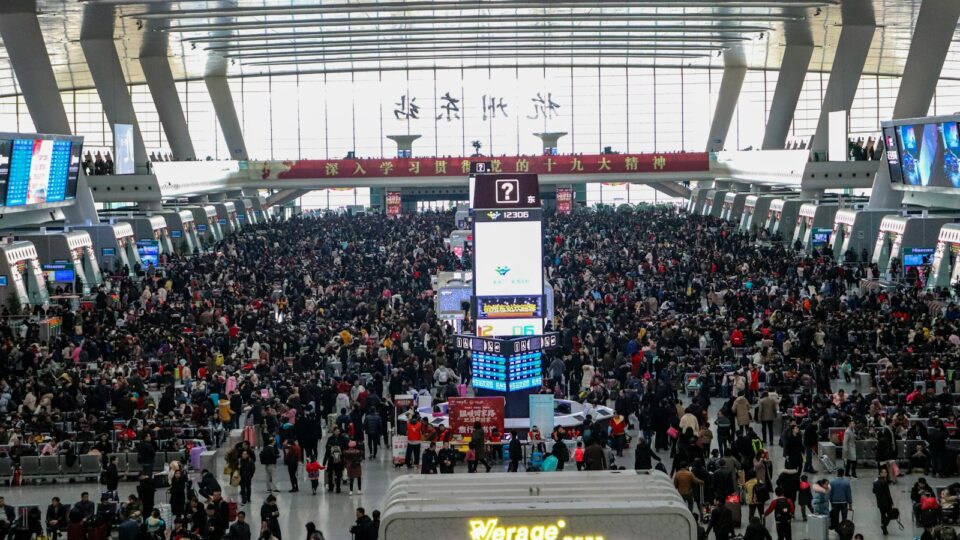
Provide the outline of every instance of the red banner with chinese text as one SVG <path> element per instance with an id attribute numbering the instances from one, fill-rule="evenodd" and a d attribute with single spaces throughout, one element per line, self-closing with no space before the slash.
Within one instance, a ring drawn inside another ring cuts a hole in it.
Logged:
<path id="1" fill-rule="evenodd" d="M 471 437 L 475 422 L 480 422 L 487 437 L 489 437 L 493 428 L 497 428 L 501 436 L 504 432 L 505 398 L 501 397 L 451 397 L 448 402 L 449 425 L 455 437 L 466 438 Z"/>
<path id="2" fill-rule="evenodd" d="M 386 213 L 388 217 L 397 217 L 401 215 L 401 192 L 394 191 L 386 192 Z"/>
<path id="3" fill-rule="evenodd" d="M 610 174 L 672 172 L 707 172 L 710 166 L 708 153 L 663 153 L 659 154 L 609 154 L 587 155 L 520 156 L 462 158 L 406 158 L 278 161 L 250 162 L 249 168 L 259 172 L 262 179 L 283 179 L 407 177 L 468 176 L 471 161 L 490 161 L 492 173 L 533 173 L 542 175 L 557 174 Z"/>
<path id="4" fill-rule="evenodd" d="M 572 188 L 557 187 L 556 190 L 556 212 L 559 214 L 569 214 L 572 212 L 573 192 Z"/>

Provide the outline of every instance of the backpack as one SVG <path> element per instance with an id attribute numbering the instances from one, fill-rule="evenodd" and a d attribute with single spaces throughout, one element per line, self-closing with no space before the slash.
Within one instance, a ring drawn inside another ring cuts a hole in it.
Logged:
<path id="1" fill-rule="evenodd" d="M 442 384 L 446 384 L 448 381 L 448 371 L 445 369 L 441 369 L 438 375 L 438 382 Z"/>
<path id="2" fill-rule="evenodd" d="M 848 540 L 852 539 L 855 533 L 855 524 L 848 519 L 841 522 L 839 525 L 837 530 L 840 540 Z"/>
<path id="3" fill-rule="evenodd" d="M 331 447 L 330 456 L 330 463 L 335 465 L 339 465 L 343 463 L 343 459 L 342 450 L 339 446 L 335 445 Z"/>
<path id="4" fill-rule="evenodd" d="M 777 501 L 775 509 L 775 521 L 779 523 L 788 522 L 792 519 L 793 515 L 791 511 L 790 504 L 787 499 L 782 498 Z"/>
<path id="5" fill-rule="evenodd" d="M 754 488 L 754 497 L 757 502 L 762 503 L 766 502 L 769 498 L 770 492 L 769 488 L 766 483 L 758 482 Z"/>

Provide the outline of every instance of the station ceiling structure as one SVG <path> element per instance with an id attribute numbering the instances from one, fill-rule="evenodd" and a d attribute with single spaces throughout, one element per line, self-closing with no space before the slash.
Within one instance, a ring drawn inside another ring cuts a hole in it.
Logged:
<path id="1" fill-rule="evenodd" d="M 523 68 L 646 65 L 718 67 L 733 61 L 752 69 L 779 69 L 787 43 L 811 44 L 815 47 L 809 70 L 830 72 L 843 25 L 876 25 L 863 73 L 897 76 L 902 74 L 921 0 L 682 0 L 628 1 L 607 0 L 379 1 L 359 0 L 309 1 L 233 0 L 211 1 L 150 0 L 37 0 L 38 17 L 60 90 L 91 88 L 95 85 L 80 43 L 84 31 L 112 31 L 127 84 L 142 84 L 144 76 L 139 59 L 142 55 L 167 54 L 175 80 L 198 79 L 208 75 L 249 76 L 272 74 L 512 67 Z M 0 48 L 0 95 L 18 94 L 18 87 L 5 49 Z M 941 78 L 960 78 L 960 52 L 955 38 L 941 73 Z"/>

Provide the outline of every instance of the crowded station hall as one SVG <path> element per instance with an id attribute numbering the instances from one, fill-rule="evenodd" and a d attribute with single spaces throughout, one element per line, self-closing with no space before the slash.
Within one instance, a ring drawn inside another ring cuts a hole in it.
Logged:
<path id="1" fill-rule="evenodd" d="M 960 119 L 960 3 L 955 0 L 386 1 L 232 0 L 5 0 L 0 12 L 0 540 L 634 540 L 757 540 L 956 539 L 960 525 Z"/>

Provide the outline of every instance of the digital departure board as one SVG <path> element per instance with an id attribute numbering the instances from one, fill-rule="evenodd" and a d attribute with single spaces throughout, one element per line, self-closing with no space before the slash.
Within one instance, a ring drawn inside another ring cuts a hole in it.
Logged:
<path id="1" fill-rule="evenodd" d="M 75 199 L 82 160 L 82 138 L 65 136 L 39 135 L 20 135 L 0 134 L 0 195 L 5 206 L 14 207 L 63 202 Z"/>

